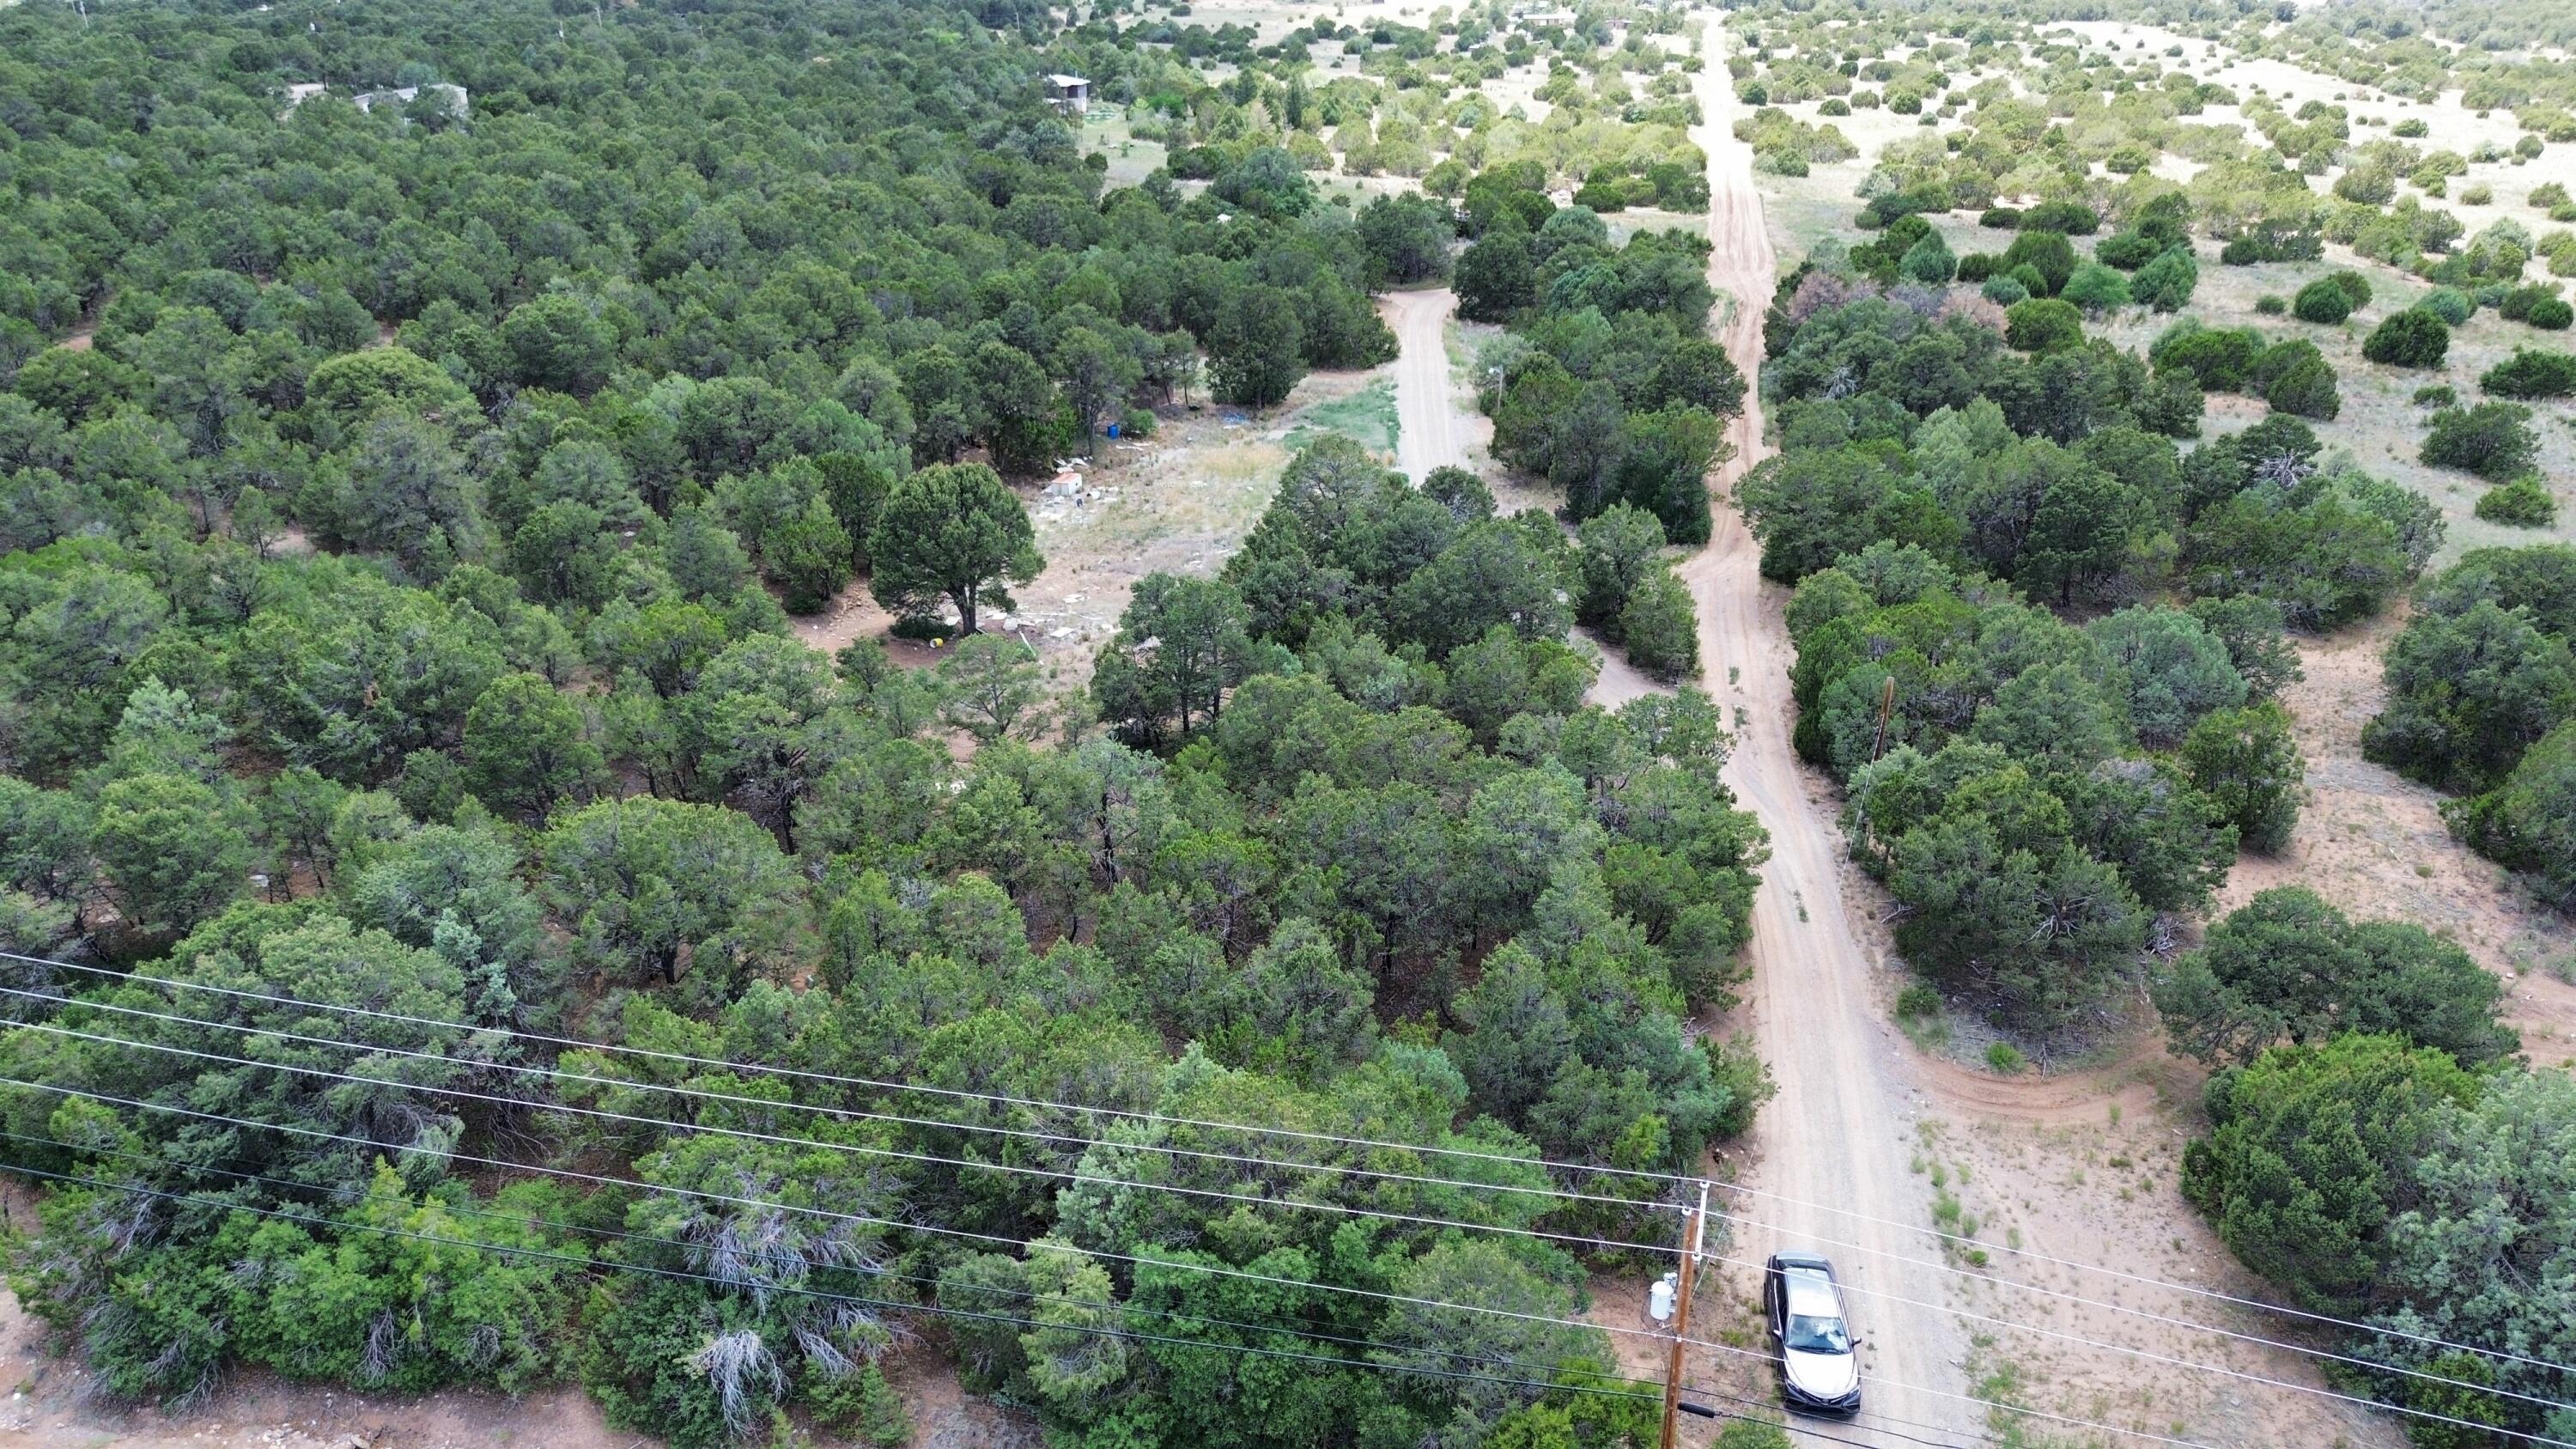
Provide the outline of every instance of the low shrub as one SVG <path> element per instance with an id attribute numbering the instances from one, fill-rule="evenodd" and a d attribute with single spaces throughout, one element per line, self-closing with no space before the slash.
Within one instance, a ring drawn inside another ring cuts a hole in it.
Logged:
<path id="1" fill-rule="evenodd" d="M 2478 303 L 2471 295 L 2457 288 L 2443 287 L 2430 292 L 2416 304 L 2415 310 L 2429 314 L 2448 326 L 2454 327 L 2466 324 L 2474 314 Z"/>
<path id="2" fill-rule="evenodd" d="M 2320 278 L 2304 286 L 2296 295 L 2291 305 L 2293 315 L 2303 321 L 2324 325 L 2339 325 L 2349 317 L 2353 309 L 2349 295 L 2330 278 Z"/>
<path id="3" fill-rule="evenodd" d="M 2517 347 L 2512 357 L 2489 368 L 2479 379 L 2480 388 L 2491 395 L 2515 398 L 2551 398 L 2576 394 L 2576 355 Z"/>
<path id="4" fill-rule="evenodd" d="M 2151 261 L 2165 249 L 2166 243 L 2154 237 L 2132 231 L 2119 233 L 2105 239 L 2096 246 L 2095 257 L 2098 262 L 2125 271 L 2135 271 Z"/>
<path id="5" fill-rule="evenodd" d="M 2265 400 L 2272 410 L 2314 420 L 2333 421 L 2339 414 L 2341 404 L 2335 372 L 2323 359 L 2309 358 L 2299 362 L 2277 376 L 2265 391 Z"/>
<path id="6" fill-rule="evenodd" d="M 2324 238 L 2321 230 L 2313 226 L 2293 226 L 2277 221 L 2266 220 L 2229 239 L 2221 251 L 2221 262 L 2231 265 L 2247 265 L 2264 262 L 2314 260 L 2323 257 Z"/>
<path id="7" fill-rule="evenodd" d="M 2019 225 L 2023 231 L 2053 231 L 2069 236 L 2093 235 L 2100 227 L 2100 216 L 2091 207 L 2073 201 L 2051 201 L 2023 211 Z"/>
<path id="8" fill-rule="evenodd" d="M 2545 528 L 2554 524 L 2557 511 L 2555 496 L 2535 477 L 2527 476 L 2490 489 L 2479 498 L 2474 509 L 2476 518 L 2501 525 L 2529 528 Z"/>
<path id="9" fill-rule="evenodd" d="M 2425 368 L 2439 366 L 2447 354 L 2450 330 L 2441 316 L 2419 307 L 2391 314 L 2375 328 L 2363 345 L 2365 359 L 2390 366 Z"/>
<path id="10" fill-rule="evenodd" d="M 2090 313 L 2099 314 L 2128 305 L 2131 300 L 2129 279 L 2116 269 L 2096 262 L 2088 262 L 2078 266 L 2060 291 L 2060 297 Z"/>
<path id="11" fill-rule="evenodd" d="M 2035 295 L 2055 295 L 2074 273 L 2081 259 L 2062 231 L 2031 227 L 2026 219 L 2023 229 L 2003 255 L 2002 264 L 2009 270 L 2028 265 L 2041 280 L 2027 283 Z"/>
<path id="12" fill-rule="evenodd" d="M 2033 353 L 2058 351 L 2077 346 L 2082 342 L 2082 317 L 2076 305 L 2058 299 L 2034 297 L 2012 305 L 2006 311 L 2006 340 L 2013 348 Z"/>
<path id="13" fill-rule="evenodd" d="M 2533 307 L 2557 295 L 2550 285 L 2534 283 L 2522 286 L 2503 289 L 2494 306 L 2499 316 L 2508 320 L 2523 321 L 2528 319 Z"/>
<path id="14" fill-rule="evenodd" d="M 2194 319 L 2185 319 L 2159 336 L 2149 348 L 2149 361 L 2158 373 L 2180 370 L 2189 374 L 2201 390 L 2225 392 L 2241 391 L 2257 359 L 2267 351 L 2262 336 L 2251 328 L 2223 329 L 2208 328 Z"/>
<path id="15" fill-rule="evenodd" d="M 1981 286 L 1981 294 L 1985 299 L 2008 308 L 2029 298 L 2030 292 L 2021 280 L 2011 275 L 1989 277 Z"/>
<path id="16" fill-rule="evenodd" d="M 2499 484 L 2521 478 L 2537 461 L 2537 438 L 2530 426 L 2531 409 L 2515 402 L 2488 402 L 2465 408 L 2448 408 L 2434 414 L 2420 457 L 2427 466 L 2460 468 Z"/>
<path id="17" fill-rule="evenodd" d="M 2161 253 L 2137 271 L 2131 283 L 2132 300 L 2159 312 L 2175 312 L 2188 302 L 2197 284 L 2199 274 L 2195 254 L 2188 246 L 2176 246 Z"/>

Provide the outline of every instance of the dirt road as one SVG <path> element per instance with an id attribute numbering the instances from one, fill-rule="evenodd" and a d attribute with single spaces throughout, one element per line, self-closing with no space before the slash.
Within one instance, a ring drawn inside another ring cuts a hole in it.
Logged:
<path id="1" fill-rule="evenodd" d="M 1399 424 L 1398 467 L 1417 483 L 1440 466 L 1470 466 L 1468 447 L 1470 429 L 1452 380 L 1444 330 L 1455 303 L 1452 291 L 1443 289 L 1388 293 L 1381 305 L 1382 315 L 1399 340 L 1400 352 L 1395 367 Z"/>
<path id="2" fill-rule="evenodd" d="M 1907 1261 L 1937 1252 L 1929 1234 L 1888 1225 L 1929 1222 L 1922 1184 L 1909 1172 L 1912 1127 L 1895 1070 L 1904 1046 L 1871 1003 L 1869 967 L 1837 886 L 1838 838 L 1820 790 L 1790 749 L 1789 647 L 1779 591 L 1765 587 L 1757 572 L 1757 548 L 1732 506 L 1720 497 L 1711 544 L 1679 569 L 1698 605 L 1701 659 L 1710 680 L 1740 668 L 1745 718 L 1728 771 L 1729 784 L 1769 831 L 1773 850 L 1754 909 L 1751 1006 L 1759 1048 L 1780 1089 L 1760 1116 L 1747 1184 L 1801 1202 L 1848 1209 L 1851 1217 L 1739 1195 L 1728 1208 L 1791 1231 L 1737 1230 L 1729 1256 L 1748 1260 L 1803 1243 L 1798 1234 L 1862 1244 L 1879 1252 L 1828 1249 L 1851 1286 L 1930 1304 L 1944 1301 L 1943 1274 Z M 1720 339 L 1749 380 L 1762 361 L 1761 321 L 1777 269 L 1747 148 L 1731 136 L 1735 108 L 1721 59 L 1722 33 L 1711 27 L 1698 91 L 1706 120 L 1697 138 L 1710 156 L 1711 283 L 1731 304 Z M 1849 1304 L 1863 1339 L 1866 1411 L 1849 1436 L 1863 1443 L 1903 1444 L 1902 1433 L 1960 1433 L 1978 1424 L 1974 1406 L 1928 1392 L 1962 1394 L 1964 1345 L 1952 1319 L 1855 1294 Z M 1717 474 L 1722 495 L 1765 453 L 1759 400 L 1751 396 L 1728 432 L 1735 456 Z M 1751 1278 L 1738 1268 L 1739 1290 L 1752 1291 Z"/>

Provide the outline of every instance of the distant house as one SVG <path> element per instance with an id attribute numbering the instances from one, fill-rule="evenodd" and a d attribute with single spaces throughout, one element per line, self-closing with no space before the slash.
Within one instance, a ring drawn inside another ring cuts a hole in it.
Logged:
<path id="1" fill-rule="evenodd" d="M 470 103 L 469 93 L 464 87 L 446 83 L 432 83 L 427 85 L 370 91 L 354 95 L 353 102 L 363 113 L 381 105 L 399 108 L 408 104 L 425 92 L 444 98 L 453 114 L 460 119 L 468 115 Z M 326 93 L 327 87 L 324 83 L 294 83 L 285 88 L 286 105 L 289 112 L 306 101 Z"/>
<path id="2" fill-rule="evenodd" d="M 1082 115 L 1087 112 L 1089 82 L 1086 78 L 1064 74 L 1051 74 L 1046 77 L 1049 103 L 1064 113 Z"/>
<path id="3" fill-rule="evenodd" d="M 469 113 L 469 93 L 461 86 L 445 83 L 433 83 L 428 85 L 364 92 L 354 97 L 354 103 L 362 112 L 371 111 L 376 105 L 387 105 L 399 108 L 409 104 L 425 92 L 446 98 L 453 116 L 462 119 Z"/>

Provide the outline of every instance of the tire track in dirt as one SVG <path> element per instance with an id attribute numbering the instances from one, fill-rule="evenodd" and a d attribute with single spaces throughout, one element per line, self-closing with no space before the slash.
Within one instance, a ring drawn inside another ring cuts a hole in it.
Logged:
<path id="1" fill-rule="evenodd" d="M 1454 307 L 1454 293 L 1448 288 L 1389 292 L 1381 303 L 1382 315 L 1397 336 L 1400 350 L 1395 366 L 1399 434 L 1397 446 L 1398 466 L 1418 485 L 1431 470 L 1444 466 L 1468 467 L 1467 427 L 1454 386 L 1445 341 L 1445 324 Z"/>
<path id="2" fill-rule="evenodd" d="M 1941 1433 L 1973 1433 L 1980 1415 L 1960 1400 L 1964 1347 L 1953 1319 L 1873 1298 L 1872 1293 L 1930 1303 L 1945 1301 L 1941 1274 L 1924 1262 L 1939 1251 L 1929 1234 L 1892 1225 L 1927 1220 L 1910 1162 L 1911 1125 L 1896 1070 L 1903 1049 L 1872 1007 L 1868 962 L 1837 886 L 1840 842 L 1790 745 L 1789 648 L 1782 611 L 1786 596 L 1759 579 L 1757 547 L 1730 503 L 1731 488 L 1765 453 L 1760 402 L 1751 392 L 1727 433 L 1732 455 L 1716 472 L 1713 539 L 1679 569 L 1698 607 L 1701 658 L 1711 679 L 1738 668 L 1746 706 L 1727 781 L 1771 835 L 1771 857 L 1754 905 L 1749 1010 L 1760 1052 L 1780 1089 L 1758 1118 L 1746 1182 L 1781 1197 L 1851 1210 L 1853 1217 L 1742 1195 L 1723 1195 L 1726 1208 L 1776 1228 L 1737 1227 L 1728 1256 L 1746 1261 L 1821 1238 L 1859 1243 L 1873 1252 L 1828 1249 L 1853 1293 L 1848 1306 L 1862 1338 L 1867 1412 L 1848 1434 L 1859 1443 L 1901 1445 L 1906 1441 L 1871 1424 L 1906 1422 Z M 1722 31 L 1706 36 L 1698 90 L 1705 119 L 1697 138 L 1710 157 L 1710 283 L 1730 302 L 1719 340 L 1751 383 L 1763 360 L 1761 322 L 1778 274 L 1747 147 L 1731 135 L 1736 106 L 1720 56 Z M 1737 1291 L 1756 1291 L 1749 1272 L 1733 1268 Z"/>

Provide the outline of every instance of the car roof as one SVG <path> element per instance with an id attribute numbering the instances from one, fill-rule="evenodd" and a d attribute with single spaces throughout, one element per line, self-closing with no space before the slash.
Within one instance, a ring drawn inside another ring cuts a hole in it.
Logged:
<path id="1" fill-rule="evenodd" d="M 1818 1255 L 1798 1252 L 1775 1253 L 1770 1260 L 1774 1266 L 1783 1269 L 1808 1269 L 1820 1271 L 1829 1279 L 1834 1276 L 1830 1260 Z"/>
<path id="2" fill-rule="evenodd" d="M 1817 1259 L 1799 1260 L 1783 1256 L 1780 1260 L 1786 1292 L 1788 1311 L 1794 1315 L 1839 1318 L 1842 1314 L 1840 1299 L 1829 1264 Z"/>

